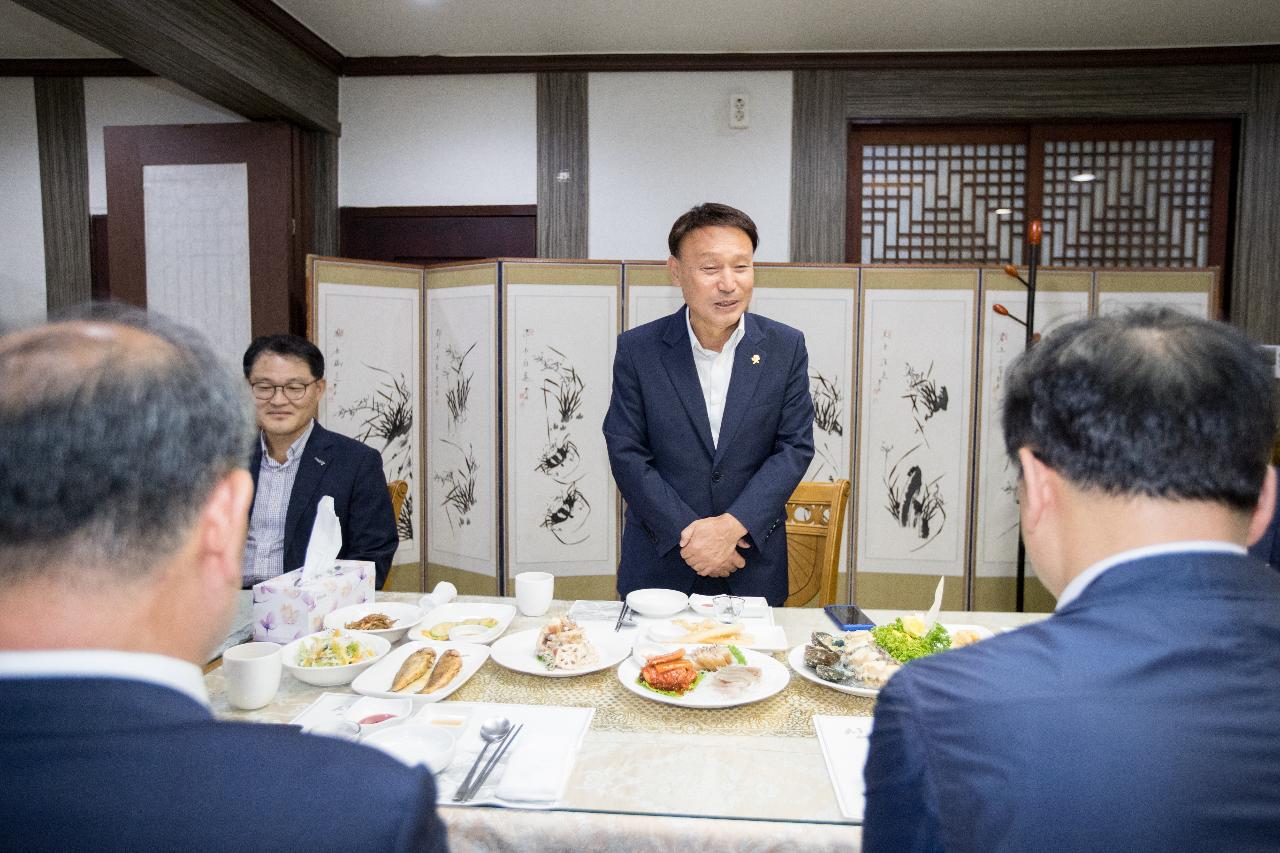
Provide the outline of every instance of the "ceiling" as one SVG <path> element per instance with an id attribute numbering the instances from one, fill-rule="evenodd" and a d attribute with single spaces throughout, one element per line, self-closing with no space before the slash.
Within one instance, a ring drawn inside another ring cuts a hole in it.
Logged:
<path id="1" fill-rule="evenodd" d="M 1280 3 L 1275 0 L 1076 0 L 864 0 L 840 3 L 814 0 L 277 0 L 277 4 L 346 56 L 568 54 L 581 53 L 655 53 L 1004 50 L 1218 46 L 1280 43 Z M 0 58 L 99 58 L 113 54 L 7 0 L 0 0 Z"/>

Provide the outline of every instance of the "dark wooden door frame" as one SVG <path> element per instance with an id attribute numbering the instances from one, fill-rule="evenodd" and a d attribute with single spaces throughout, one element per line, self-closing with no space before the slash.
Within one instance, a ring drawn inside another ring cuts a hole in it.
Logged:
<path id="1" fill-rule="evenodd" d="M 143 167 L 147 165 L 246 163 L 248 177 L 251 329 L 255 336 L 305 328 L 305 284 L 301 238 L 305 230 L 297 220 L 302 188 L 299 171 L 297 130 L 288 124 L 271 122 L 197 125 L 172 125 L 104 128 L 107 178 L 109 267 L 107 286 L 111 298 L 144 307 L 147 303 Z"/>

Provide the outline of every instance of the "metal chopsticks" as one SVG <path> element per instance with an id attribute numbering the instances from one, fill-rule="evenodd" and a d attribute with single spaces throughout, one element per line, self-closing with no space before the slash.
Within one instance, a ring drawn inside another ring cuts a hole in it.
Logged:
<path id="1" fill-rule="evenodd" d="M 621 628 L 631 612 L 629 606 L 626 601 L 623 601 L 617 622 L 613 631 L 618 632 Z"/>
<path id="2" fill-rule="evenodd" d="M 485 764 L 483 768 L 472 784 L 461 796 L 461 802 L 468 802 L 476 795 L 483 784 L 495 768 L 498 762 L 523 728 L 523 724 L 519 724 L 502 740 L 494 753 Z"/>

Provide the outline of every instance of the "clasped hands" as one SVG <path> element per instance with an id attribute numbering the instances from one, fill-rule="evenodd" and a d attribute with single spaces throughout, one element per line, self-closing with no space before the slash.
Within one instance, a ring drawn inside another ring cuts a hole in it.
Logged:
<path id="1" fill-rule="evenodd" d="M 745 560 L 738 550 L 749 548 L 750 544 L 746 539 L 747 529 L 731 514 L 726 513 L 718 516 L 703 518 L 693 522 L 682 531 L 679 542 L 681 558 L 699 575 L 705 577 L 726 577 L 744 566 Z"/>

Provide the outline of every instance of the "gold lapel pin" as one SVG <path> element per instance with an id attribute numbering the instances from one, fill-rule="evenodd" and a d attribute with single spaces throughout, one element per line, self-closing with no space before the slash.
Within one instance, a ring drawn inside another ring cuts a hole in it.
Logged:
<path id="1" fill-rule="evenodd" d="M 751 358 L 751 362 L 754 366 L 761 362 L 761 356 L 758 354 L 753 354 Z"/>

